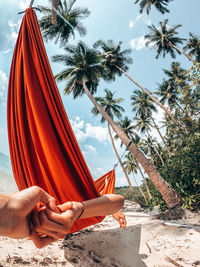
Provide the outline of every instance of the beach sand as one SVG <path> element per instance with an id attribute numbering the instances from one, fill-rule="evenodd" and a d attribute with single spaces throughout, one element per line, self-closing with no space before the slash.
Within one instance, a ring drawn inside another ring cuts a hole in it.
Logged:
<path id="1" fill-rule="evenodd" d="M 101 223 L 87 228 L 79 232 L 67 236 L 66 240 L 60 240 L 42 249 L 36 249 L 32 242 L 26 239 L 20 240 L 11 239 L 6 237 L 0 237 L 0 266 L 43 266 L 96 267 L 141 267 L 145 266 L 152 267 L 170 267 L 177 266 L 182 267 L 200 266 L 200 218 L 199 214 L 188 212 L 183 220 L 174 222 L 169 222 L 171 225 L 166 225 L 163 221 L 153 219 L 153 214 L 140 209 L 136 203 L 126 201 L 123 211 L 127 219 L 127 229 L 120 229 L 118 224 L 111 216 L 107 216 L 105 220 Z"/>

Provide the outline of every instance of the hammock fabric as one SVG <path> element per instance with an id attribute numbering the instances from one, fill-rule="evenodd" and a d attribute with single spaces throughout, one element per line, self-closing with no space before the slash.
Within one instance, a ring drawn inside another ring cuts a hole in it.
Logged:
<path id="1" fill-rule="evenodd" d="M 67 201 L 81 201 L 99 197 L 100 194 L 93 180 L 79 147 L 67 116 L 52 73 L 43 42 L 36 15 L 32 8 L 28 8 L 25 13 L 16 44 L 13 57 L 10 73 L 8 92 L 7 114 L 9 143 L 11 160 L 13 172 L 19 190 L 35 185 L 39 186 L 57 199 L 58 205 Z M 76 222 L 72 228 L 71 232 L 77 231 L 85 227 L 102 221 L 104 217 L 95 217 L 87 219 L 81 219 Z M 103 193 L 112 193 L 114 189 L 114 183 L 108 182 Z M 112 178 L 114 180 L 114 171 L 110 171 Z"/>
<path id="2" fill-rule="evenodd" d="M 112 194 L 114 193 L 115 179 L 115 172 L 116 171 L 112 170 L 111 171 L 107 173 L 95 181 L 95 184 L 97 189 L 101 196 L 102 195 L 108 194 Z"/>

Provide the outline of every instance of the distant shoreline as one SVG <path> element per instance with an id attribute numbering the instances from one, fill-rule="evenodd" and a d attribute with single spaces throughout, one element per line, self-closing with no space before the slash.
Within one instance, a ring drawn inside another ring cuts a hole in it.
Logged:
<path id="1" fill-rule="evenodd" d="M 18 191 L 18 189 L 13 176 L 1 171 L 0 169 L 0 193 L 7 194 L 5 193 L 10 193 Z"/>

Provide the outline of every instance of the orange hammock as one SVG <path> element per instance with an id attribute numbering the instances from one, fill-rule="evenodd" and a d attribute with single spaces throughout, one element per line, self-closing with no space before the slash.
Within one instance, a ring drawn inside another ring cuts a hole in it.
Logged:
<path id="1" fill-rule="evenodd" d="M 53 76 L 43 43 L 36 15 L 32 8 L 28 8 L 24 16 L 15 48 L 11 67 L 8 91 L 7 116 L 10 153 L 13 172 L 17 185 L 20 190 L 24 189 L 33 185 L 38 185 L 51 195 L 57 199 L 58 203 L 63 203 L 67 201 L 81 201 L 99 197 L 103 193 L 113 193 L 114 189 L 115 176 L 114 169 L 97 182 L 98 187 L 96 187 L 79 147 L 67 116 Z M 102 221 L 104 217 L 96 217 L 92 218 L 78 220 L 71 229 L 71 232 L 77 231 L 85 227 Z M 104 184 L 100 186 L 100 180 Z"/>

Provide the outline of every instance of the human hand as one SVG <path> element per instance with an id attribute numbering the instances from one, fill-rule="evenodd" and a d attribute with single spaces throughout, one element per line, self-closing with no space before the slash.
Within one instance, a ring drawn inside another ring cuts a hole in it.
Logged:
<path id="1" fill-rule="evenodd" d="M 60 212 L 56 206 L 56 200 L 38 186 L 33 186 L 27 189 L 8 195 L 0 195 L 0 235 L 7 236 L 13 238 L 24 238 L 29 236 L 30 232 L 30 214 L 34 207 L 40 202 L 44 204 L 52 210 L 56 212 Z"/>
<path id="2" fill-rule="evenodd" d="M 124 214 L 120 212 L 118 212 L 112 215 L 115 220 L 118 221 L 119 225 L 120 223 L 120 229 L 122 226 L 125 230 L 127 223 L 127 222 Z"/>
<path id="3" fill-rule="evenodd" d="M 55 212 L 46 207 L 41 208 L 41 210 L 37 211 L 33 211 L 32 216 L 32 220 L 33 228 L 30 237 L 38 248 L 41 248 L 59 239 L 63 239 L 70 230 L 73 224 L 81 214 L 83 208 L 83 204 L 79 202 L 67 202 L 57 206 L 60 212 L 60 213 Z"/>

